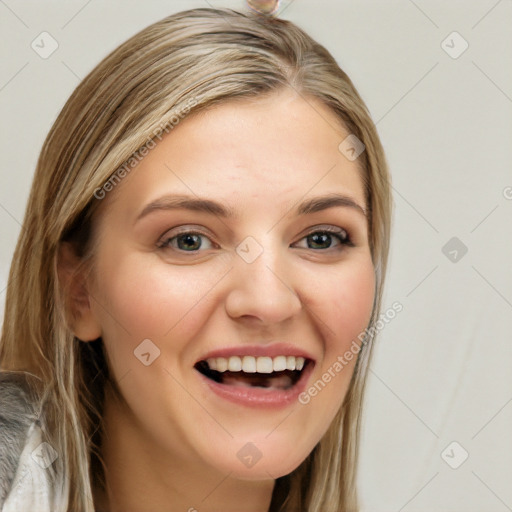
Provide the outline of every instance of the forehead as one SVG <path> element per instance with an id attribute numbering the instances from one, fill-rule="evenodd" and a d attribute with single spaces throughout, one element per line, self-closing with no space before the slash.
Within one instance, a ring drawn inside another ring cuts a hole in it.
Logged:
<path id="1" fill-rule="evenodd" d="M 364 186 L 358 161 L 350 161 L 339 151 L 339 145 L 349 134 L 335 114 L 316 98 L 300 96 L 291 90 L 261 97 L 225 102 L 186 117 L 157 143 L 106 199 L 113 200 L 112 207 L 120 209 L 125 216 L 139 210 L 146 203 L 166 193 L 175 193 L 202 196 L 228 202 L 234 209 L 248 207 L 251 201 L 296 202 L 306 195 L 334 192 L 345 193 L 365 207 Z"/>

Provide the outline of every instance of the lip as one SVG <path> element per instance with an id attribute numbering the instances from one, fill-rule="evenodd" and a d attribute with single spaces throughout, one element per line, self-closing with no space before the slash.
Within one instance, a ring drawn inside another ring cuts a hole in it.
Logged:
<path id="1" fill-rule="evenodd" d="M 235 347 L 230 347 L 214 350 L 209 352 L 198 360 L 197 362 L 206 360 L 210 358 L 219 357 L 228 358 L 232 356 L 240 356 L 271 357 L 273 358 L 282 355 L 300 357 L 310 360 L 314 362 L 315 358 L 310 354 L 302 349 L 290 344 L 281 343 L 266 346 L 264 345 L 246 345 Z"/>
<path id="2" fill-rule="evenodd" d="M 298 397 L 306 388 L 315 366 L 315 359 L 305 351 L 287 344 L 277 344 L 270 346 L 253 346 L 235 347 L 216 350 L 208 353 L 200 362 L 211 357 L 223 357 L 251 355 L 258 357 L 275 357 L 279 355 L 286 355 L 305 358 L 307 363 L 302 372 L 299 379 L 292 388 L 285 390 L 273 390 L 268 388 L 232 386 L 216 382 L 197 371 L 200 380 L 205 387 L 219 397 L 233 403 L 251 408 L 283 408 L 298 402 Z"/>

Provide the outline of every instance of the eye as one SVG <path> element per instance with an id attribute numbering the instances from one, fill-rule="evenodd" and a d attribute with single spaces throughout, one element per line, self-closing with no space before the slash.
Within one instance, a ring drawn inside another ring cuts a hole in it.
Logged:
<path id="1" fill-rule="evenodd" d="M 307 248 L 318 249 L 329 249 L 337 246 L 333 244 L 333 240 L 337 241 L 338 246 L 349 246 L 353 247 L 354 245 L 345 229 L 340 228 L 330 227 L 321 228 L 311 232 L 301 240 L 307 240 Z"/>
<path id="2" fill-rule="evenodd" d="M 203 233 L 191 230 L 183 230 L 171 236 L 164 236 L 157 246 L 162 249 L 174 249 L 178 251 L 189 252 L 199 252 L 200 249 L 212 249 L 214 245 L 210 238 Z M 354 246 L 346 230 L 339 228 L 328 226 L 311 232 L 300 240 L 307 240 L 307 246 L 301 248 L 312 249 L 328 249 L 345 246 Z"/>
<path id="3" fill-rule="evenodd" d="M 210 239 L 203 233 L 192 231 L 187 231 L 183 231 L 178 233 L 171 237 L 164 237 L 158 244 L 158 248 L 173 248 L 181 251 L 190 252 L 197 252 L 201 248 L 211 249 L 213 246 Z M 207 240 L 206 247 L 202 240 Z"/>

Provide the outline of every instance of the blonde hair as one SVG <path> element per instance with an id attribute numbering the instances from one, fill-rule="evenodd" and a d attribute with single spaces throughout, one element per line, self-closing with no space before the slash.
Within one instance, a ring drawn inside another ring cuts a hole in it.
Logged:
<path id="1" fill-rule="evenodd" d="M 30 372 L 43 382 L 46 435 L 58 454 L 68 500 L 61 511 L 93 512 L 92 485 L 103 483 L 100 460 L 101 409 L 105 386 L 116 386 L 109 377 L 102 341 L 81 344 L 69 328 L 66 295 L 57 273 L 58 251 L 64 241 L 72 242 L 85 268 L 93 269 L 96 241 L 94 227 L 99 208 L 98 192 L 139 148 L 172 127 L 183 112 L 196 112 L 222 102 L 253 97 L 291 87 L 305 97 L 318 98 L 336 114 L 349 133 L 356 135 L 367 148 L 358 158 L 366 191 L 370 244 L 376 279 L 375 300 L 369 328 L 378 320 L 387 261 L 391 218 L 390 182 L 383 150 L 369 113 L 353 84 L 327 51 L 291 22 L 252 13 L 241 13 L 226 9 L 194 9 L 170 16 L 140 31 L 105 58 L 76 88 L 51 129 L 40 154 L 21 231 L 10 270 L 0 350 L 0 363 L 3 370 Z M 276 481 L 271 510 L 317 512 L 357 511 L 356 477 L 363 394 L 376 330 L 368 329 L 370 333 L 362 343 L 354 373 L 341 409 L 317 446 L 296 470 Z"/>

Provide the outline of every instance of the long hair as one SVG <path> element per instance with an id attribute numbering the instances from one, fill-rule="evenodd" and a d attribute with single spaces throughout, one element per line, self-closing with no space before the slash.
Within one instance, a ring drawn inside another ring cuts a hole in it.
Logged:
<path id="1" fill-rule="evenodd" d="M 348 77 L 328 52 L 293 23 L 255 13 L 241 13 L 226 9 L 194 9 L 169 16 L 134 35 L 100 62 L 77 87 L 61 111 L 44 142 L 35 173 L 22 228 L 13 257 L 8 282 L 5 313 L 0 348 L 1 370 L 29 372 L 42 382 L 46 436 L 58 454 L 67 498 L 58 512 L 93 512 L 92 489 L 104 482 L 100 452 L 102 409 L 106 385 L 114 389 L 101 339 L 82 344 L 71 332 L 65 291 L 58 274 L 58 250 L 65 241 L 73 244 L 84 268 L 93 271 L 96 247 L 95 220 L 100 213 L 102 187 L 113 179 L 139 149 L 159 137 L 163 129 L 170 131 L 182 116 L 233 99 L 252 98 L 291 87 L 303 96 L 319 99 L 335 113 L 345 128 L 366 146 L 358 160 L 368 205 L 369 241 L 376 280 L 373 311 L 344 402 L 323 438 L 295 472 L 277 479 L 270 510 L 286 512 L 357 512 L 356 476 L 363 395 L 374 339 L 372 327 L 378 319 L 387 261 L 391 218 L 390 180 L 382 147 L 367 108 Z"/>

